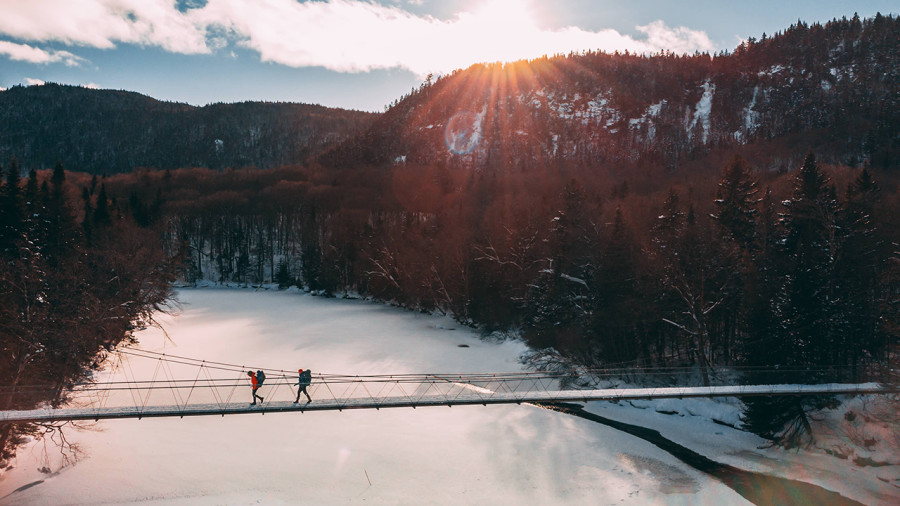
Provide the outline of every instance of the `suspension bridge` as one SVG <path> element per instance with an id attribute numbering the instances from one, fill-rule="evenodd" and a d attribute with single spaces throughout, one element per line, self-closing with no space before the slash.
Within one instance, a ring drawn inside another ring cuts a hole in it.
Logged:
<path id="1" fill-rule="evenodd" d="M 298 373 L 202 360 L 148 351 L 128 349 L 115 352 L 112 369 L 93 381 L 72 385 L 62 405 L 0 411 L 0 423 L 52 422 L 130 418 L 199 416 L 287 412 L 441 406 L 606 401 L 670 398 L 861 394 L 886 394 L 900 391 L 895 385 L 864 384 L 724 384 L 705 386 L 616 387 L 612 379 L 634 372 L 630 370 L 597 370 L 577 371 L 577 377 L 591 377 L 591 384 L 608 384 L 607 388 L 572 388 L 573 371 L 484 373 L 347 375 L 314 373 L 308 391 L 313 401 L 298 393 Z M 29 405 L 29 400 L 52 398 L 55 386 L 33 385 L 0 388 L 11 406 Z M 248 371 L 265 371 L 266 379 L 258 393 L 264 400 L 253 405 Z M 653 376 L 668 377 L 686 370 L 677 368 L 655 368 L 639 374 L 643 381 L 652 383 Z M 808 371 L 777 370 L 780 379 Z M 135 361 L 142 362 L 136 369 L 150 378 L 138 379 L 134 365 Z"/>

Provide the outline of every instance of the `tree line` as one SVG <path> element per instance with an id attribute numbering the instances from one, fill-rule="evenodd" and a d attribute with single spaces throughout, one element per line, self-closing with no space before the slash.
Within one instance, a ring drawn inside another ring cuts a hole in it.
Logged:
<path id="1" fill-rule="evenodd" d="M 6 160 L 15 155 L 22 167 L 51 167 L 60 160 L 67 169 L 101 174 L 132 171 L 135 167 L 154 167 L 159 169 L 194 166 L 215 168 L 251 166 L 266 168 L 301 162 L 322 151 L 325 147 L 349 136 L 368 124 L 374 114 L 299 103 L 246 102 L 230 104 L 215 104 L 199 107 L 186 104 L 160 101 L 132 92 L 94 89 L 49 83 L 39 86 L 15 86 L 0 92 L 0 159 Z"/>

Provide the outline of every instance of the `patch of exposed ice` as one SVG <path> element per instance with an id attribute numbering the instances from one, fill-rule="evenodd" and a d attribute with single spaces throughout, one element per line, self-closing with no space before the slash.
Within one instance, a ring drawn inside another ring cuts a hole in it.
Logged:
<path id="1" fill-rule="evenodd" d="M 715 85 L 708 80 L 702 85 L 704 92 L 697 104 L 688 129 L 689 137 L 692 133 L 698 122 L 702 129 L 702 143 L 706 144 L 708 140 L 710 129 L 710 116 L 713 96 L 715 92 Z"/>

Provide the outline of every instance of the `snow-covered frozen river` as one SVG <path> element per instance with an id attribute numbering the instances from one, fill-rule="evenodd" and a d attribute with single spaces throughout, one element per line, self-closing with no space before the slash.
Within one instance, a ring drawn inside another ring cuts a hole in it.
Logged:
<path id="1" fill-rule="evenodd" d="M 140 502 L 152 504 L 338 504 L 353 503 L 398 504 L 738 504 L 746 501 L 724 484 L 688 466 L 652 444 L 597 423 L 527 405 L 375 410 L 106 421 L 93 424 L 91 430 L 65 432 L 70 442 L 77 442 L 82 454 L 77 462 L 59 469 L 59 451 L 51 444 L 38 443 L 27 448 L 0 481 L 0 502 L 12 504 L 88 504 Z M 373 302 L 319 298 L 300 293 L 209 288 L 180 290 L 181 314 L 162 319 L 168 338 L 157 328 L 139 333 L 140 348 L 227 363 L 247 363 L 288 370 L 304 367 L 323 373 L 509 372 L 523 369 L 518 357 L 527 349 L 519 341 L 485 342 L 473 331 L 445 318 L 413 313 Z M 717 434 L 692 431 L 687 425 L 684 438 L 697 444 L 737 431 L 718 426 Z M 625 416 L 626 408 L 596 406 L 594 410 L 606 416 L 618 414 L 631 423 L 648 421 L 644 414 Z M 739 455 L 742 445 L 752 447 L 757 439 L 736 440 L 724 446 Z M 49 464 L 54 473 L 44 474 L 37 469 Z"/>

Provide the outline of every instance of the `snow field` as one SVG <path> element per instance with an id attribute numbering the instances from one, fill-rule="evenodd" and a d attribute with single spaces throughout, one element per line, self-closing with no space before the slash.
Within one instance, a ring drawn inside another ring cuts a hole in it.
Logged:
<path id="1" fill-rule="evenodd" d="M 68 438 L 80 446 L 83 456 L 73 465 L 62 467 L 58 449 L 37 442 L 22 452 L 13 469 L 0 477 L 0 502 L 7 504 L 91 504 L 141 502 L 154 504 L 340 504 L 364 502 L 378 504 L 738 504 L 746 502 L 728 487 L 691 468 L 647 442 L 593 422 L 526 405 L 401 409 L 166 419 L 118 420 L 95 423 L 92 431 L 67 431 Z M 519 356 L 527 350 L 520 341 L 486 342 L 451 319 L 413 313 L 376 303 L 311 297 L 302 293 L 205 288 L 180 290 L 183 313 L 162 319 L 171 342 L 156 328 L 139 334 L 142 349 L 210 360 L 292 370 L 301 367 L 324 373 L 349 374 L 436 372 L 505 372 L 521 370 Z M 696 416 L 669 416 L 624 405 L 593 403 L 588 407 L 601 415 L 647 426 L 703 454 L 746 468 L 747 463 L 778 468 L 767 460 L 782 456 L 756 450 L 759 438 Z M 134 362 L 135 375 L 149 374 L 153 365 Z M 55 472 L 47 475 L 36 470 L 46 464 Z M 800 453 L 790 465 L 811 460 Z M 844 494 L 859 500 L 880 496 Z M 39 480 L 44 481 L 19 492 L 12 491 Z"/>

